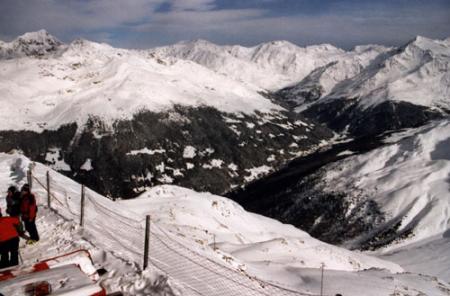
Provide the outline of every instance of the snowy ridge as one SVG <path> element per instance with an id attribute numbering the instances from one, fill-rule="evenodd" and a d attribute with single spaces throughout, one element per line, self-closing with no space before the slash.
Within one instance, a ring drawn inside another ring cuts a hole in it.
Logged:
<path id="1" fill-rule="evenodd" d="M 303 79 L 299 83 L 281 90 L 279 93 L 291 102 L 298 113 L 306 109 L 317 100 L 328 95 L 339 83 L 355 76 L 365 69 L 373 60 L 392 49 L 380 46 L 372 45 L 366 46 L 357 46 L 354 50 L 349 52 L 344 56 L 323 66 L 317 68 L 312 71 Z"/>
<path id="2" fill-rule="evenodd" d="M 168 63 L 153 55 L 140 51 L 116 49 L 104 44 L 100 44 L 83 40 L 75 40 L 57 55 L 46 56 L 42 59 L 27 57 L 19 59 L 0 60 L 0 90 L 2 94 L 0 111 L 3 130 L 17 130 L 26 129 L 30 130 L 55 129 L 64 124 L 75 122 L 82 126 L 89 117 L 98 117 L 108 124 L 123 118 L 130 119 L 135 113 L 143 110 L 160 111 L 171 109 L 175 104 L 187 106 L 210 106 L 224 112 L 240 112 L 251 113 L 256 110 L 264 113 L 282 109 L 259 94 L 261 89 L 237 82 L 190 61 L 178 60 Z M 41 38 L 52 40 L 45 31 L 24 35 L 36 39 L 40 49 L 47 51 L 47 43 L 40 42 Z M 17 119 L 16 113 L 24 114 L 23 121 Z"/>
<path id="3" fill-rule="evenodd" d="M 360 99 L 360 105 L 364 108 L 376 105 L 388 100 L 399 101 L 406 101 L 416 105 L 449 109 L 450 105 L 450 43 L 446 40 L 434 40 L 419 36 L 403 47 L 392 51 L 377 59 L 356 76 L 337 85 L 325 99 L 354 98 Z"/>
<path id="4" fill-rule="evenodd" d="M 422 265 L 432 274 L 441 276 L 448 279 L 450 275 L 447 268 L 442 267 L 450 261 L 448 256 L 441 257 L 439 251 L 449 246 L 448 234 L 450 226 L 450 194 L 448 181 L 450 174 L 450 156 L 448 148 L 450 144 L 450 123 L 447 119 L 424 127 L 411 136 L 399 142 L 370 152 L 362 155 L 351 157 L 333 166 L 327 171 L 326 180 L 328 190 L 358 195 L 362 195 L 376 202 L 387 216 L 387 221 L 375 231 L 381 232 L 393 228 L 395 233 L 377 241 L 381 244 L 390 243 L 382 252 L 398 253 L 400 262 L 408 261 L 412 265 Z M 408 250 L 417 255 L 415 264 L 408 258 Z M 367 234 L 368 238 L 377 232 Z M 432 250 L 427 252 L 426 245 Z M 423 262 L 421 258 L 427 258 Z"/>
<path id="5" fill-rule="evenodd" d="M 414 235 L 403 243 L 411 243 L 446 231 L 450 226 L 450 217 L 448 213 L 450 209 L 450 194 L 448 188 L 448 177 L 450 173 L 450 156 L 448 148 L 450 143 L 450 122 L 446 120 L 441 122 L 428 125 L 415 135 L 398 143 L 383 147 L 362 155 L 349 158 L 335 169 L 327 171 L 327 179 L 331 187 L 342 191 L 353 183 L 358 188 L 367 192 L 382 208 L 394 220 L 401 218 L 400 231 L 412 228 Z"/>
<path id="6" fill-rule="evenodd" d="M 158 48 L 152 51 L 161 56 L 179 58 L 193 61 L 242 82 L 253 84 L 265 89 L 276 90 L 298 82 L 304 78 L 312 71 L 333 62 L 342 61 L 342 66 L 346 69 L 339 68 L 341 73 L 329 74 L 336 77 L 329 79 L 342 79 L 356 73 L 356 70 L 366 65 L 373 56 L 388 49 L 383 47 L 370 45 L 358 47 L 348 52 L 328 44 L 310 46 L 303 48 L 286 41 L 275 41 L 248 48 L 240 46 L 221 46 L 202 40 L 183 42 L 170 46 Z"/>

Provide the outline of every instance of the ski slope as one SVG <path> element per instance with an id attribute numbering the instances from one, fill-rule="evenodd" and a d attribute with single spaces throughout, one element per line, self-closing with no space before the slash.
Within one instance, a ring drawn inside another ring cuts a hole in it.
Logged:
<path id="1" fill-rule="evenodd" d="M 123 200 L 114 202 L 86 189 L 84 228 L 78 227 L 80 212 L 80 185 L 36 162 L 33 170 L 35 178 L 33 189 L 42 205 L 46 203 L 46 192 L 39 183 L 45 184 L 45 173 L 50 170 L 53 212 L 41 206 L 39 212 L 38 226 L 43 238 L 37 246 L 23 250 L 24 260 L 31 261 L 51 253 L 65 253 L 74 248 L 87 248 L 93 253 L 94 261 L 106 267 L 109 271 L 105 276 L 105 286 L 111 291 L 119 289 L 129 295 L 140 295 L 154 289 L 158 293 L 189 295 L 233 295 L 239 291 L 250 291 L 245 295 L 317 295 L 320 288 L 320 264 L 325 263 L 328 287 L 327 294 L 360 295 L 367 292 L 367 286 L 371 287 L 367 295 L 390 295 L 394 292 L 415 289 L 429 295 L 447 295 L 438 287 L 446 285 L 438 280 L 402 272 L 403 268 L 394 263 L 359 253 L 328 245 L 289 225 L 285 225 L 271 219 L 245 212 L 242 208 L 230 200 L 206 193 L 197 193 L 190 190 L 174 186 L 157 186 L 135 200 Z M 18 154 L 0 154 L 0 179 L 5 191 L 8 185 L 14 183 L 22 184 L 25 180 L 25 171 L 31 161 Z M 143 252 L 144 218 L 148 213 L 152 218 L 150 257 L 151 268 L 144 273 L 140 273 Z"/>

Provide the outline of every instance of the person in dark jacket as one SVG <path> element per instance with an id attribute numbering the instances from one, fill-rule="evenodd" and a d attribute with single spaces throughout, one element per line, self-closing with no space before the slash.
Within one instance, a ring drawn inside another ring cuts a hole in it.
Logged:
<path id="1" fill-rule="evenodd" d="M 6 200 L 7 204 L 6 213 L 14 217 L 19 216 L 21 212 L 20 208 L 21 206 L 21 193 L 17 190 L 15 186 L 11 186 L 8 188 Z"/>
<path id="2" fill-rule="evenodd" d="M 28 239 L 28 237 L 24 234 L 20 220 L 18 216 L 12 217 L 4 216 L 6 217 L 0 217 L 0 257 L 1 255 L 0 264 L 0 268 L 4 268 L 16 265 L 18 265 L 19 249 L 19 236 Z"/>
<path id="3" fill-rule="evenodd" d="M 39 241 L 39 235 L 36 226 L 35 222 L 37 211 L 37 206 L 36 199 L 33 193 L 30 192 L 30 188 L 28 184 L 22 185 L 21 194 L 21 202 L 20 209 L 22 220 L 24 223 L 26 231 L 29 233 L 31 240 L 31 244 L 33 240 L 34 242 Z"/>

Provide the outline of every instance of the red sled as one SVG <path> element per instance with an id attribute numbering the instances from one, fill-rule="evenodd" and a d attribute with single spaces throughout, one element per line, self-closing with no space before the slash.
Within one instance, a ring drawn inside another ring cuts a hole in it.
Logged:
<path id="1" fill-rule="evenodd" d="M 60 295 L 106 296 L 106 291 L 102 286 L 97 283 L 99 276 L 94 266 L 91 256 L 87 250 L 79 250 L 73 252 L 41 261 L 31 266 L 16 266 L 12 268 L 0 270 L 0 294 L 11 296 L 17 295 L 36 296 L 42 296 L 55 294 Z"/>

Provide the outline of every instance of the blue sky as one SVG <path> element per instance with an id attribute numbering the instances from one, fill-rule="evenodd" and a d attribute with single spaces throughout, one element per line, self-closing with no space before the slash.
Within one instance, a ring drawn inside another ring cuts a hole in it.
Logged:
<path id="1" fill-rule="evenodd" d="M 378 1 L 354 0 L 161 0 L 0 0 L 0 40 L 8 41 L 25 32 L 45 29 L 63 41 L 68 42 L 79 37 L 127 48 L 145 48 L 174 43 L 181 40 L 206 39 L 219 44 L 240 44 L 249 46 L 272 40 L 288 40 L 301 46 L 322 43 L 330 43 L 343 48 L 350 48 L 354 45 L 372 43 L 391 45 L 401 45 L 417 35 L 421 35 L 433 38 L 445 38 L 450 36 L 450 0 L 384 0 Z"/>

